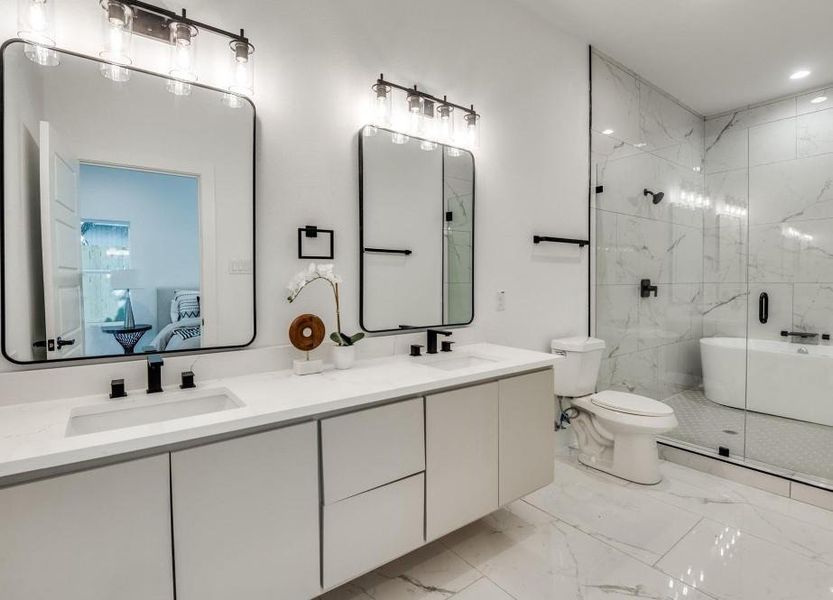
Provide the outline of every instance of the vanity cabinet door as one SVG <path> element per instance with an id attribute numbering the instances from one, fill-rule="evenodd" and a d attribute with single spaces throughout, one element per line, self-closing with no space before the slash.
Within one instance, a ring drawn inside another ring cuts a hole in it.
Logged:
<path id="1" fill-rule="evenodd" d="M 238 598 L 249 600 L 302 599 L 316 597 L 320 592 L 318 464 L 317 431 L 315 423 L 307 423 L 171 453 L 172 491 L 177 600 L 226 600 Z"/>
<path id="2" fill-rule="evenodd" d="M 169 457 L 166 454 L 56 477 L 0 490 L 0 597 L 7 600 L 172 600 L 173 590 L 170 514 Z"/>
<path id="3" fill-rule="evenodd" d="M 498 383 L 488 383 L 426 397 L 426 540 L 433 540 L 498 509 Z"/>
<path id="4" fill-rule="evenodd" d="M 555 414 L 554 383 L 552 369 L 501 380 L 499 384 L 500 460 L 499 466 L 500 480 L 500 505 L 503 506 L 552 482 L 554 466 L 554 426 Z"/>

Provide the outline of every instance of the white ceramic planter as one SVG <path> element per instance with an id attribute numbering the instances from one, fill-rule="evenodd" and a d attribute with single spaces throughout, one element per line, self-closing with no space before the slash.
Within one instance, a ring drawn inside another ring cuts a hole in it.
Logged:
<path id="1" fill-rule="evenodd" d="M 342 370 L 351 368 L 355 361 L 355 346 L 333 346 L 332 351 L 333 361 L 336 368 Z"/>

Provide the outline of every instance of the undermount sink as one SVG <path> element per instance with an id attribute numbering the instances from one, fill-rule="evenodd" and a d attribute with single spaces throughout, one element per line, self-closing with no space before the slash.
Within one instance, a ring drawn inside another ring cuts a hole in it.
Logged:
<path id="1" fill-rule="evenodd" d="M 243 407 L 244 403 L 223 389 L 215 389 L 196 393 L 190 392 L 162 394 L 159 400 L 145 396 L 140 400 L 114 401 L 111 405 L 82 407 L 73 410 L 70 416 L 66 436 L 75 436 L 161 422 L 233 409 Z"/>
<path id="2" fill-rule="evenodd" d="M 486 365 L 490 363 L 496 362 L 495 360 L 472 355 L 460 356 L 436 359 L 425 363 L 426 366 L 447 371 L 451 371 Z"/>

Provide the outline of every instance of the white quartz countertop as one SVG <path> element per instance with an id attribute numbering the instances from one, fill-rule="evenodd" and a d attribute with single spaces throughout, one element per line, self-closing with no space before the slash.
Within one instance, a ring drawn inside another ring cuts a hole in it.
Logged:
<path id="1" fill-rule="evenodd" d="M 187 442 L 248 429 L 309 419 L 337 411 L 359 408 L 388 400 L 420 395 L 435 390 L 470 384 L 552 366 L 555 359 L 554 355 L 489 344 L 473 344 L 456 348 L 454 352 L 415 358 L 401 355 L 357 361 L 352 369 L 340 371 L 328 368 L 321 374 L 298 376 L 288 370 L 259 373 L 223 379 L 197 381 L 198 389 L 182 391 L 176 388 L 150 396 L 142 390 L 132 390 L 127 398 L 115 400 L 100 395 L 0 406 L 0 479 Z M 87 434 L 68 436 L 68 425 L 72 413 L 120 405 L 129 406 L 208 394 L 213 390 L 224 390 L 244 404 L 240 408 Z M 460 367 L 446 370 L 431 366 L 431 362 L 455 360 Z M 466 357 L 476 357 L 470 364 L 466 364 Z"/>

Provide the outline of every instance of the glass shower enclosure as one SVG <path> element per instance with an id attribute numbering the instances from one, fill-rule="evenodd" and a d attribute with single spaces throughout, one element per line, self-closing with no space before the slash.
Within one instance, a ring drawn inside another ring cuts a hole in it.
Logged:
<path id="1" fill-rule="evenodd" d="M 681 425 L 667 435 L 667 443 L 706 453 L 722 454 L 755 466 L 824 487 L 833 487 L 833 311 L 833 99 L 833 90 L 796 95 L 706 118 L 609 58 L 593 50 L 591 54 L 591 222 L 594 228 L 594 334 L 607 342 L 598 388 L 631 391 L 672 405 Z"/>

